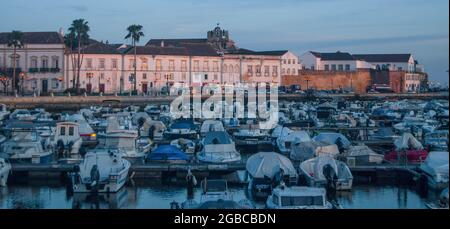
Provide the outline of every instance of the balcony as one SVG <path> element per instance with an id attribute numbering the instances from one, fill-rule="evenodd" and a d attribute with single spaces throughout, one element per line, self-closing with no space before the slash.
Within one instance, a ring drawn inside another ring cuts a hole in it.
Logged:
<path id="1" fill-rule="evenodd" d="M 46 73 L 50 71 L 50 68 L 41 68 L 38 70 L 42 73 Z"/>
<path id="2" fill-rule="evenodd" d="M 29 68 L 29 71 L 27 72 L 31 73 L 35 73 L 39 72 L 39 69 L 37 68 Z"/>
<path id="3" fill-rule="evenodd" d="M 56 73 L 60 72 L 60 68 L 52 68 L 51 67 L 50 72 L 55 73 Z"/>

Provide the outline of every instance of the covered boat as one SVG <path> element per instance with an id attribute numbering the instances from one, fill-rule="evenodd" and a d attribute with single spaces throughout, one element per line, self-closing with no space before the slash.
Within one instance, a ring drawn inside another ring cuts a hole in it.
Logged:
<path id="1" fill-rule="evenodd" d="M 420 142 L 410 133 L 405 133 L 394 142 L 395 149 L 389 152 L 385 155 L 385 159 L 392 162 L 399 162 L 416 163 L 420 163 L 424 161 L 427 157 L 428 153 L 424 148 Z"/>
<path id="2" fill-rule="evenodd" d="M 168 140 L 172 140 L 182 138 L 194 140 L 198 139 L 197 127 L 193 122 L 192 120 L 179 120 L 170 125 L 169 129 L 164 132 L 164 137 L 168 139 Z"/>
<path id="3" fill-rule="evenodd" d="M 321 156 L 305 161 L 300 164 L 300 170 L 308 185 L 312 187 L 330 187 L 336 190 L 349 190 L 352 188 L 353 180 L 353 176 L 350 170 L 346 164 L 331 157 L 327 156 Z"/>
<path id="4" fill-rule="evenodd" d="M 285 185 L 281 185 L 274 189 L 271 194 L 268 198 L 266 202 L 266 207 L 269 209 L 332 209 L 333 207 L 331 203 L 327 201 L 326 196 L 326 191 L 324 188 L 308 187 L 301 187 L 297 186 L 291 187 L 286 187 Z"/>
<path id="5" fill-rule="evenodd" d="M 95 192 L 113 193 L 119 191 L 125 184 L 131 164 L 117 153 L 110 150 L 99 149 L 87 153 L 82 162 L 78 168 L 80 170 L 70 174 L 71 182 L 71 188 L 73 192 L 90 192 L 97 193 Z"/>
<path id="6" fill-rule="evenodd" d="M 433 151 L 435 152 L 430 152 L 426 160 L 421 164 L 420 169 L 425 173 L 428 178 L 428 183 L 430 188 L 440 190 L 448 187 L 449 177 L 449 153 L 444 151 L 438 152 L 440 151 Z"/>
<path id="7" fill-rule="evenodd" d="M 170 145 L 162 145 L 157 148 L 147 155 L 146 161 L 154 161 L 176 163 L 186 163 L 189 159 L 185 152 L 182 151 L 178 148 L 174 146 Z"/>
<path id="8" fill-rule="evenodd" d="M 236 149 L 235 144 L 230 137 L 227 132 L 223 131 L 216 132 L 208 132 L 205 137 L 201 142 L 202 146 L 201 152 L 197 155 L 197 159 L 202 162 L 211 163 L 233 163 L 241 161 L 241 156 Z"/>
<path id="9" fill-rule="evenodd" d="M 285 131 L 287 132 L 282 132 L 281 136 L 277 138 L 276 142 L 277 144 L 278 149 L 282 154 L 287 155 L 290 153 L 291 149 L 291 145 L 297 142 L 310 142 L 311 138 L 310 137 L 306 131 Z"/>
<path id="10" fill-rule="evenodd" d="M 300 162 L 322 155 L 331 155 L 329 156 L 334 157 L 339 154 L 339 150 L 336 144 L 330 144 L 323 142 L 310 141 L 308 142 L 295 142 L 291 147 L 289 158 L 294 161 L 300 161 Z"/>
<path id="11" fill-rule="evenodd" d="M 319 134 L 313 138 L 314 141 L 318 141 L 325 142 L 329 144 L 336 144 L 340 150 L 343 149 L 347 149 L 351 146 L 351 142 L 343 135 L 339 133 L 321 133 Z"/>
<path id="12" fill-rule="evenodd" d="M 366 145 L 359 145 L 355 146 L 351 146 L 349 149 L 343 156 L 347 158 L 347 161 L 354 159 L 356 165 L 378 164 L 382 163 L 384 159 L 384 155 L 376 153 Z"/>
<path id="13" fill-rule="evenodd" d="M 286 157 L 278 153 L 272 152 L 260 152 L 249 157 L 246 164 L 246 168 L 249 174 L 251 179 L 249 183 L 249 188 L 257 197 L 266 196 L 271 192 L 272 188 L 280 184 L 281 181 L 285 181 L 289 185 L 297 183 L 298 179 L 298 175 L 296 170 L 291 161 Z"/>
<path id="14" fill-rule="evenodd" d="M 11 168 L 11 164 L 7 162 L 7 160 L 3 158 L 0 158 L 0 187 L 2 187 L 6 186 L 6 185 Z"/>
<path id="15" fill-rule="evenodd" d="M 222 122 L 221 121 L 211 120 L 205 120 L 202 124 L 201 128 L 200 129 L 200 133 L 202 137 L 206 136 L 207 133 L 210 132 L 225 131 L 225 129 Z"/>

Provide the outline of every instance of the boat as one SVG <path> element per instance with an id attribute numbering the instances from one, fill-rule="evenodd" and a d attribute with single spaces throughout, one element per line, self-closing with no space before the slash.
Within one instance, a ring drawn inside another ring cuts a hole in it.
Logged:
<path id="1" fill-rule="evenodd" d="M 182 138 L 193 140 L 197 140 L 198 138 L 197 127 L 193 122 L 192 120 L 179 120 L 170 125 L 169 129 L 164 132 L 164 137 L 168 140 L 172 140 Z"/>
<path id="2" fill-rule="evenodd" d="M 70 174 L 71 186 L 72 191 L 76 193 L 80 192 L 103 193 L 114 193 L 119 191 L 125 184 L 128 176 L 128 172 L 131 166 L 130 162 L 122 158 L 120 154 L 111 150 L 99 149 L 87 153 L 82 162 L 77 168 L 79 170 Z"/>
<path id="3" fill-rule="evenodd" d="M 417 164 L 418 163 L 422 163 L 427 158 L 428 152 L 424 148 L 422 144 L 410 133 L 405 133 L 394 142 L 395 148 L 396 149 L 392 150 L 385 154 L 385 160 L 392 162 L 401 162 Z"/>
<path id="4" fill-rule="evenodd" d="M 267 198 L 266 205 L 267 209 L 332 209 L 333 207 L 331 203 L 327 201 L 326 196 L 326 191 L 324 188 L 310 187 L 304 187 L 298 186 L 288 187 L 282 184 L 273 190 L 271 195 Z"/>
<path id="5" fill-rule="evenodd" d="M 420 170 L 427 176 L 428 180 L 428 185 L 431 189 L 440 190 L 444 189 L 444 188 L 448 187 L 449 183 L 449 153 L 442 151 L 434 151 L 429 153 L 426 159 L 420 166 Z"/>
<path id="6" fill-rule="evenodd" d="M 376 153 L 366 145 L 358 145 L 356 146 L 350 146 L 349 150 L 344 154 L 342 156 L 346 158 L 348 162 L 354 159 L 355 165 L 358 165 L 380 164 L 382 163 L 384 159 L 384 155 Z"/>
<path id="7" fill-rule="evenodd" d="M 280 152 L 281 153 L 285 155 L 289 155 L 291 149 L 291 145 L 295 143 L 296 142 L 308 142 L 312 140 L 306 131 L 285 131 L 287 132 L 282 132 L 281 136 L 277 138 L 276 143 L 277 143 L 277 147 Z"/>
<path id="8" fill-rule="evenodd" d="M 246 124 L 248 125 L 241 125 L 238 130 L 238 131 L 233 133 L 233 136 L 235 140 L 237 146 L 249 147 L 253 147 L 262 150 L 266 148 L 272 148 L 272 143 L 270 139 L 270 136 L 267 131 L 261 130 L 258 125 L 250 125 Z"/>
<path id="9" fill-rule="evenodd" d="M 321 156 L 302 162 L 299 170 L 305 179 L 309 187 L 330 187 L 336 190 L 351 190 L 353 182 L 353 176 L 348 166 L 344 162 L 340 161 L 328 156 Z"/>
<path id="10" fill-rule="evenodd" d="M 434 151 L 443 150 L 448 150 L 449 136 L 449 130 L 436 130 L 432 132 L 425 134 L 424 141 L 424 145 L 430 150 L 436 150 Z"/>
<path id="11" fill-rule="evenodd" d="M 36 117 L 32 115 L 30 111 L 25 109 L 15 109 L 10 115 L 10 119 L 24 121 L 33 121 L 37 118 Z"/>
<path id="12" fill-rule="evenodd" d="M 171 141 L 170 145 L 174 146 L 178 148 L 184 152 L 189 155 L 194 155 L 194 154 L 196 150 L 196 144 L 194 141 L 187 139 L 179 138 L 181 139 L 176 139 Z"/>
<path id="13" fill-rule="evenodd" d="M 324 142 L 330 144 L 335 144 L 338 146 L 339 150 L 340 151 L 344 151 L 342 150 L 347 149 L 351 146 L 351 142 L 343 135 L 339 133 L 320 133 L 312 139 L 315 141 L 319 141 Z"/>
<path id="14" fill-rule="evenodd" d="M 37 132 L 35 128 L 33 123 L 27 122 L 10 122 L 4 129 L 9 135 L 7 140 L 0 146 L 0 153 L 12 163 L 22 163 L 45 164 L 50 163 L 53 159 L 53 151 L 49 148 L 44 147 L 48 144 L 43 141 Z"/>
<path id="15" fill-rule="evenodd" d="M 225 129 L 222 122 L 221 121 L 211 120 L 205 120 L 202 124 L 200 129 L 200 133 L 201 137 L 205 137 L 208 132 L 212 132 L 225 131 Z"/>
<path id="16" fill-rule="evenodd" d="M 209 163 L 221 163 L 219 164 L 228 163 L 235 163 L 241 161 L 241 156 L 237 150 L 235 144 L 230 137 L 227 132 L 223 131 L 216 131 L 212 132 L 208 132 L 204 138 L 201 142 L 201 146 L 202 148 L 200 152 L 197 156 L 197 159 L 202 162 Z"/>
<path id="17" fill-rule="evenodd" d="M 155 121 L 148 119 L 147 118 L 141 128 L 140 135 L 142 137 L 146 137 L 154 141 L 162 141 L 164 138 L 164 133 L 167 129 L 164 123 L 160 121 Z"/>
<path id="18" fill-rule="evenodd" d="M 144 111 L 150 115 L 159 115 L 161 113 L 161 109 L 156 105 L 147 105 L 144 109 Z"/>
<path id="19" fill-rule="evenodd" d="M 332 157 L 337 157 L 338 154 L 339 156 L 339 150 L 336 144 L 329 144 L 325 142 L 319 142 L 313 141 L 303 142 L 297 141 L 297 142 L 292 143 L 290 152 L 289 157 L 292 161 L 302 162 L 315 157 L 318 156 L 324 155 L 328 155 Z"/>
<path id="20" fill-rule="evenodd" d="M 79 133 L 81 137 L 83 140 L 83 146 L 94 146 L 98 143 L 97 138 L 97 134 L 89 124 L 83 115 L 78 113 L 78 114 L 69 115 L 63 118 L 64 121 L 74 122 L 78 124 L 79 124 Z"/>
<path id="21" fill-rule="evenodd" d="M 9 174 L 11 170 L 11 164 L 7 162 L 8 161 L 3 158 L 0 158 L 0 187 L 5 187 L 8 179 Z"/>
<path id="22" fill-rule="evenodd" d="M 277 186 L 283 181 L 289 185 L 293 185 L 297 184 L 298 179 L 298 175 L 296 170 L 291 161 L 286 157 L 278 153 L 272 152 L 260 152 L 249 157 L 246 164 L 246 169 L 250 177 L 250 181 L 248 187 L 251 192 L 257 197 L 265 197 L 271 192 L 272 188 Z"/>
<path id="23" fill-rule="evenodd" d="M 187 156 L 185 152 L 182 151 L 178 148 L 174 146 L 170 145 L 161 145 L 147 155 L 146 160 L 146 162 L 155 162 L 176 163 L 185 163 L 189 161 L 189 157 Z"/>
<path id="24" fill-rule="evenodd" d="M 79 124 L 72 122 L 58 122 L 56 128 L 56 132 L 51 142 L 51 147 L 53 147 L 54 151 L 59 158 L 81 158 L 80 151 L 82 144 L 82 139 L 79 133 Z"/>

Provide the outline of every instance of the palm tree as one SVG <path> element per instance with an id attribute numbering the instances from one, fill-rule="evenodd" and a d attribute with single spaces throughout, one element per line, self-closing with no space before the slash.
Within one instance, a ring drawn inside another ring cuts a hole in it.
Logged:
<path id="1" fill-rule="evenodd" d="M 12 84 L 12 88 L 13 92 L 15 91 L 16 87 L 16 67 L 17 61 L 17 48 L 22 48 L 23 46 L 23 33 L 19 31 L 13 31 L 9 34 L 8 39 L 7 46 L 9 47 L 13 47 L 13 69 Z"/>
<path id="2" fill-rule="evenodd" d="M 77 57 L 75 62 L 76 72 L 76 84 L 75 82 L 76 92 L 79 93 L 80 91 L 80 73 L 83 60 L 82 46 L 86 45 L 89 41 L 89 37 L 88 33 L 90 30 L 90 26 L 89 28 L 88 22 L 83 19 L 77 19 L 73 21 L 69 30 L 70 37 L 73 39 L 72 44 L 75 48 L 76 46 L 77 53 Z"/>
<path id="3" fill-rule="evenodd" d="M 134 48 L 134 74 L 133 78 L 134 84 L 134 93 L 138 92 L 137 91 L 137 58 L 136 43 L 139 42 L 141 37 L 145 36 L 143 32 L 142 31 L 143 27 L 144 26 L 140 25 L 132 24 L 134 25 L 130 25 L 127 29 L 128 33 L 125 38 L 126 39 L 132 38 L 132 45 Z"/>

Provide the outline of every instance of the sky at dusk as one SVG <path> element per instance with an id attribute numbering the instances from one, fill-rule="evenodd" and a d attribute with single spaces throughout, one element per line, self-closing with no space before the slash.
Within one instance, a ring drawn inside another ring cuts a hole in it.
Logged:
<path id="1" fill-rule="evenodd" d="M 449 45 L 449 0 L 200 0 L 86 0 L 68 1 L 46 0 L 16 0 L 1 2 L 0 31 L 7 32 L 12 30 L 31 31 L 58 31 L 62 26 L 66 31 L 73 19 L 83 18 L 89 21 L 91 38 L 116 43 L 130 42 L 125 40 L 126 27 L 131 24 L 140 24 L 144 26 L 145 37 L 140 44 L 144 44 L 149 38 L 205 38 L 207 31 L 213 29 L 219 21 L 222 28 L 229 30 L 231 37 L 239 47 L 257 50 L 273 50 L 288 49 L 299 55 L 310 50 L 325 52 L 346 51 L 352 53 L 411 53 L 424 65 L 432 80 L 448 83 Z"/>

